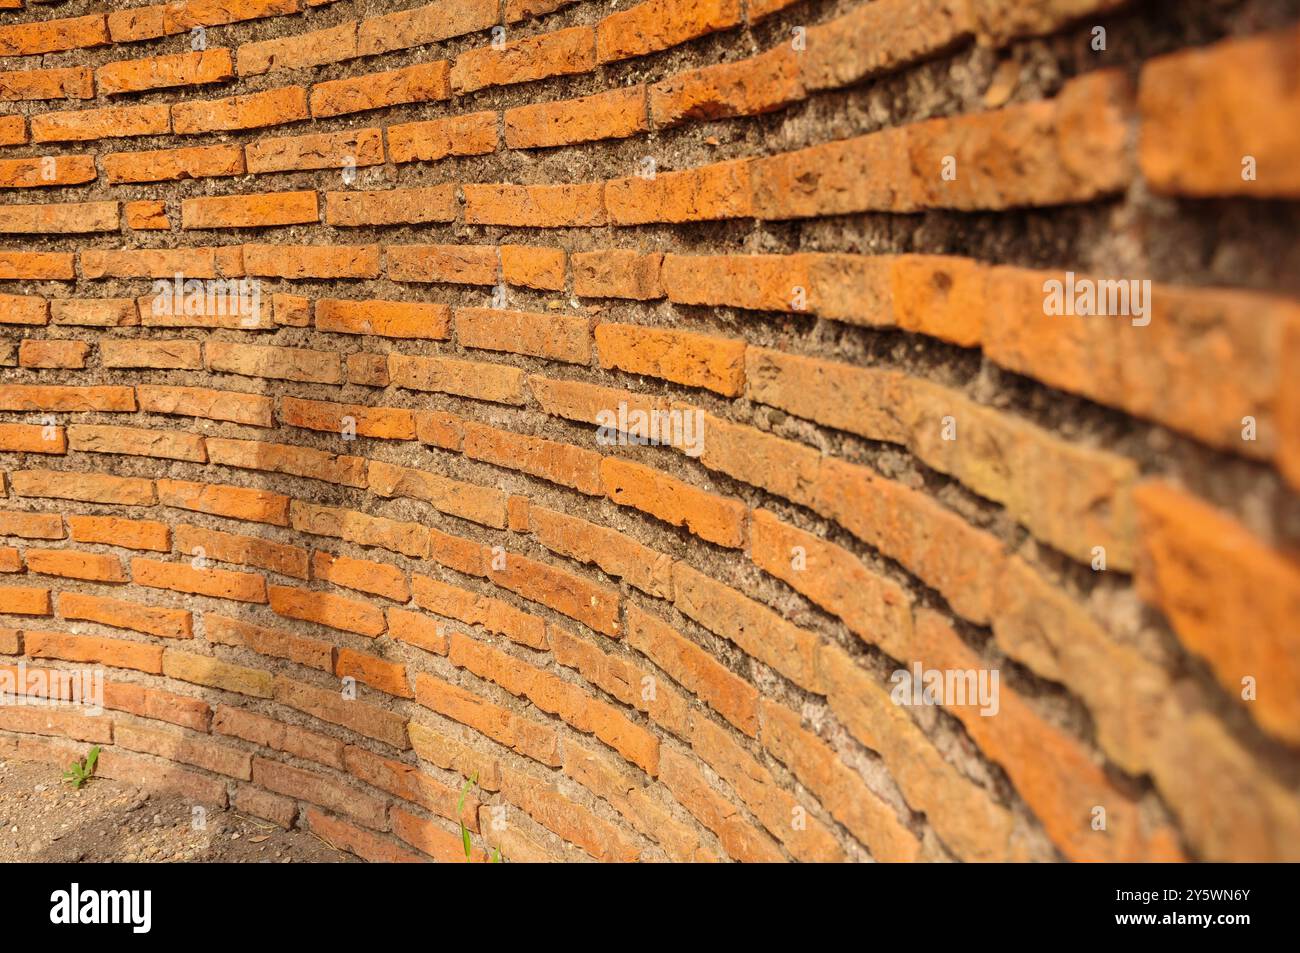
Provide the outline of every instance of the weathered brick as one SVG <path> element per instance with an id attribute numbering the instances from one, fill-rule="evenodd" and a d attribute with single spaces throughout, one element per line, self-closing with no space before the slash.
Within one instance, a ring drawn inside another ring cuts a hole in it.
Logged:
<path id="1" fill-rule="evenodd" d="M 388 275 L 395 281 L 427 282 L 490 285 L 497 283 L 498 267 L 498 254 L 495 245 L 402 245 L 387 247 Z"/>
<path id="2" fill-rule="evenodd" d="M 44 20 L 0 26 L 0 56 L 8 57 L 33 55 L 99 46 L 110 42 L 105 15 L 101 13 L 73 18 Z"/>
<path id="3" fill-rule="evenodd" d="M 331 192 L 326 193 L 325 220 L 331 225 L 341 227 L 355 227 L 371 225 L 413 224 L 427 222 L 450 222 L 455 220 L 458 207 L 455 184 L 445 184 L 424 188 Z M 403 248 L 420 246 L 388 246 L 390 269 L 394 260 L 392 256 Z"/>
<path id="4" fill-rule="evenodd" d="M 340 630 L 353 632 L 373 638 L 385 632 L 384 612 L 371 604 L 326 592 L 271 585 L 269 589 L 271 607 L 277 614 L 316 623 Z"/>
<path id="5" fill-rule="evenodd" d="M 449 156 L 483 155 L 496 151 L 498 145 L 497 112 L 485 111 L 426 121 L 391 125 L 386 128 L 390 160 L 395 163 L 418 161 L 436 161 Z"/>
<path id="6" fill-rule="evenodd" d="M 417 573 L 412 579 L 416 604 L 429 612 L 470 625 L 482 625 L 487 631 L 503 635 L 512 641 L 538 649 L 545 649 L 547 645 L 544 622 L 541 618 L 521 611 L 503 601 L 456 587 Z M 441 648 L 441 655 L 446 653 L 447 637 L 443 635 L 433 643 Z"/>
<path id="7" fill-rule="evenodd" d="M 182 227 L 188 229 L 215 229 L 264 227 L 318 222 L 319 218 L 316 191 L 265 193 L 185 199 L 182 203 Z"/>
<path id="8" fill-rule="evenodd" d="M 273 401 L 267 396 L 206 388 L 142 384 L 136 386 L 136 396 L 140 410 L 151 413 L 206 418 L 269 428 L 274 424 Z"/>
<path id="9" fill-rule="evenodd" d="M 291 86 L 211 101 L 180 102 L 171 107 L 172 128 L 177 135 L 187 135 L 258 128 L 288 123 L 309 118 L 307 91 L 301 87 Z"/>
<path id="10" fill-rule="evenodd" d="M 526 82 L 554 76 L 583 73 L 593 70 L 596 65 L 594 33 L 590 27 L 580 26 L 536 35 L 508 42 L 503 47 L 489 46 L 471 50 L 458 56 L 450 72 L 451 85 L 457 94 L 464 94 L 489 86 Z"/>
<path id="11" fill-rule="evenodd" d="M 88 154 L 67 156 L 0 160 L 0 188 L 19 188 L 50 187 L 82 184 L 96 180 L 97 174 L 93 157 Z M 49 257 L 54 253 L 24 253 L 31 256 L 29 266 L 38 272 L 33 277 L 72 277 L 57 274 L 43 275 L 36 266 L 43 262 L 48 270 L 51 262 L 62 259 Z M 14 277 L 27 277 L 15 273 Z M 37 134 L 33 128 L 33 139 Z M 96 135 L 89 138 L 100 138 Z"/>
<path id="12" fill-rule="evenodd" d="M 496 488 L 450 478 L 429 470 L 403 467 L 372 460 L 368 466 L 368 485 L 371 492 L 382 497 L 402 497 L 421 500 L 430 504 L 437 510 L 498 529 L 505 527 L 505 494 Z"/>
<path id="13" fill-rule="evenodd" d="M 73 425 L 68 428 L 69 448 L 78 451 L 146 456 L 203 463 L 207 461 L 203 438 L 197 435 L 171 431 L 100 425 Z"/>
<path id="14" fill-rule="evenodd" d="M 259 139 L 245 146 L 247 171 L 252 173 L 365 167 L 383 163 L 384 157 L 382 134 L 378 127 L 358 130 L 289 137 L 268 137 Z"/>
<path id="15" fill-rule="evenodd" d="M 84 67 L 67 67 L 61 68 L 0 71 L 0 101 L 13 101 L 66 99 L 90 99 L 94 97 L 93 74 L 91 69 Z"/>
<path id="16" fill-rule="evenodd" d="M 98 474 L 85 474 L 39 470 L 13 471 L 9 476 L 13 490 L 17 496 L 43 497 L 113 504 L 123 506 L 149 506 L 155 502 L 154 483 L 146 479 Z"/>
<path id="17" fill-rule="evenodd" d="M 35 658 L 54 658 L 66 661 L 105 665 L 157 674 L 162 672 L 162 647 L 119 639 L 64 634 L 60 633 L 26 631 L 25 636 L 25 648 L 28 656 Z"/>
<path id="18" fill-rule="evenodd" d="M 604 200 L 610 223 L 616 225 L 630 225 L 661 222 L 675 223 L 749 217 L 754 214 L 750 192 L 750 160 L 734 160 L 677 172 L 658 172 L 651 178 L 636 176 L 612 180 L 605 184 Z"/>
<path id="19" fill-rule="evenodd" d="M 740 0 L 704 0 L 698 3 L 687 0 L 645 0 L 631 8 L 607 15 L 598 23 L 596 40 L 598 59 L 602 64 L 664 50 L 712 32 L 739 25 L 741 18 Z"/>
<path id="20" fill-rule="evenodd" d="M 40 339 L 26 339 L 19 344 L 19 366 L 28 368 L 49 369 L 84 369 L 90 349 L 88 342 Z"/>
<path id="21" fill-rule="evenodd" d="M 192 616 L 189 611 L 144 605 L 130 601 L 69 592 L 64 592 L 59 596 L 59 614 L 66 619 L 80 619 L 166 638 L 192 638 Z"/>
<path id="22" fill-rule="evenodd" d="M 206 50 L 165 55 L 135 60 L 118 60 L 99 67 L 94 75 L 100 96 L 186 86 L 193 86 L 223 82 L 234 78 L 234 65 L 229 49 L 215 48 Z"/>
<path id="23" fill-rule="evenodd" d="M 457 308 L 456 313 L 457 341 L 462 347 L 511 352 L 568 363 L 585 365 L 590 363 L 592 349 L 591 320 L 585 317 L 517 311 L 493 308 Z"/>
<path id="24" fill-rule="evenodd" d="M 520 227 L 589 227 L 605 225 L 604 188 L 602 182 L 570 185 L 543 185 L 467 184 L 462 187 L 465 201 L 464 215 L 466 224 L 501 225 Z"/>
<path id="25" fill-rule="evenodd" d="M 43 113 L 31 117 L 31 133 L 33 142 L 70 142 L 165 134 L 172 131 L 170 109 L 166 104 L 108 107 L 98 109 Z M 59 165 L 75 161 L 75 156 L 57 159 Z M 64 171 L 61 176 L 77 174 Z"/>
<path id="26" fill-rule="evenodd" d="M 602 367 L 653 376 L 685 385 L 705 388 L 727 396 L 736 396 L 743 391 L 745 344 L 741 341 L 673 330 L 601 322 L 595 329 L 596 350 Z"/>
<path id="27" fill-rule="evenodd" d="M 512 108 L 504 112 L 504 130 L 506 146 L 510 148 L 531 148 L 550 147 L 632 136 L 649 128 L 646 113 L 646 91 L 644 86 L 634 86 L 580 98 Z"/>
<path id="28" fill-rule="evenodd" d="M 438 357 L 419 357 L 389 353 L 389 372 L 394 386 L 415 390 L 433 391 L 506 404 L 524 404 L 524 373 L 517 368 L 500 365 Z"/>
<path id="29" fill-rule="evenodd" d="M 677 74 L 649 87 L 649 108 L 657 126 L 673 126 L 689 120 L 722 118 L 753 115 L 774 111 L 804 97 L 800 72 L 809 57 L 784 45 L 760 55 L 730 63 L 723 63 Z"/>
<path id="30" fill-rule="evenodd" d="M 251 623 L 206 612 L 203 617 L 205 637 L 211 642 L 248 649 L 259 654 L 288 660 L 305 666 L 332 673 L 334 668 L 334 648 L 330 643 Z M 306 571 L 304 558 L 304 576 Z"/>
<path id="31" fill-rule="evenodd" d="M 158 500 L 162 505 L 237 519 L 285 526 L 289 525 L 289 499 L 281 494 L 253 488 L 170 480 L 158 480 Z"/>
<path id="32" fill-rule="evenodd" d="M 377 245 L 323 247 L 315 246 L 266 245 L 243 245 L 246 270 L 250 276 L 293 278 L 377 278 L 379 274 L 379 249 Z"/>
<path id="33" fill-rule="evenodd" d="M 311 111 L 314 117 L 327 117 L 403 104 L 447 99 L 450 95 L 449 66 L 446 61 L 434 61 L 385 72 L 374 73 L 316 84 L 311 90 Z"/>
<path id="34" fill-rule="evenodd" d="M 238 738 L 265 747 L 324 765 L 340 769 L 344 767 L 344 743 L 331 737 L 280 721 L 272 717 L 229 705 L 220 705 L 215 709 L 212 724 L 212 733 Z"/>
<path id="35" fill-rule="evenodd" d="M 563 290 L 565 283 L 565 251 L 560 248 L 539 247 L 516 245 L 502 245 L 500 251 L 503 280 L 509 284 L 544 290 Z"/>
<path id="36" fill-rule="evenodd" d="M 99 202 L 0 206 L 0 233 L 29 234 L 39 234 L 117 232 L 120 226 L 119 204 L 115 201 Z"/>

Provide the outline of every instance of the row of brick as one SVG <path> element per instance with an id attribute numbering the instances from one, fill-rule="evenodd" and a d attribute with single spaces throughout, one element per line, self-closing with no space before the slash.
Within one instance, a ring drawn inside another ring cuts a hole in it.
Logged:
<path id="1" fill-rule="evenodd" d="M 513 193 L 562 207 L 500 220 L 501 202 L 465 212 L 470 223 L 541 226 L 615 224 L 754 216 L 772 219 L 866 211 L 914 211 L 926 208 L 1002 208 L 1081 201 L 1122 190 L 1132 175 L 1125 128 L 1131 108 L 1122 79 L 1101 72 L 1067 84 L 1059 99 L 900 127 L 776 156 L 671 173 L 659 185 L 634 177 L 599 185 L 534 187 Z M 1200 114 L 1221 111 L 1218 86 L 1205 80 L 1244 60 L 1265 73 L 1264 93 L 1251 99 L 1260 116 L 1289 113 L 1297 104 L 1284 76 L 1300 40 L 1300 30 L 1291 30 L 1154 60 L 1140 96 L 1142 170 L 1156 188 L 1179 193 L 1295 196 L 1299 188 L 1285 159 L 1296 146 L 1288 126 L 1262 122 L 1231 141 L 1231 150 L 1188 165 L 1186 143 L 1203 139 Z M 659 84 L 509 110 L 503 116 L 507 147 L 527 148 L 585 142 L 647 131 L 651 113 L 662 126 L 693 116 L 749 115 L 799 98 L 767 73 L 793 70 L 759 59 L 712 67 Z M 374 129 L 260 140 L 245 146 L 218 146 L 113 154 L 103 160 L 110 183 L 379 164 L 385 160 L 382 130 Z M 308 92 L 297 86 L 214 102 L 132 107 L 49 114 L 32 119 L 35 142 L 72 141 L 126 135 L 189 134 L 258 127 L 309 119 Z M 388 127 L 388 156 L 393 162 L 433 161 L 450 155 L 481 155 L 498 149 L 498 115 L 491 111 Z M 449 95 L 428 63 L 384 75 L 335 81 L 312 93 L 312 113 L 328 115 Z M 0 161 L 0 187 L 84 184 L 97 178 L 92 156 L 62 156 L 43 166 L 38 158 Z M 814 58 L 838 83 L 875 67 L 876 59 L 842 42 L 879 3 L 823 26 L 829 48 L 851 51 L 858 69 Z M 1087 165 L 1068 162 L 1066 139 L 1078 130 L 1093 142 Z M 10 117 L 0 136 L 11 143 L 25 141 L 20 117 Z M 1164 97 L 1161 90 L 1192 87 L 1200 101 Z M 1259 173 L 1242 176 L 1242 154 L 1253 157 Z M 783 47 L 774 50 L 780 63 L 797 54 Z M 951 39 L 942 34 L 931 41 L 940 48 Z M 952 176 L 943 174 L 944 162 L 955 162 Z M 870 165 L 870 182 L 859 173 Z"/>
<path id="2" fill-rule="evenodd" d="M 1019 639 L 1018 628 L 1017 630 L 1018 624 L 1014 620 L 1006 621 L 995 620 L 995 632 L 1001 636 L 1012 641 Z M 1264 555 L 1265 551 L 1261 549 L 1261 555 L 1263 555 L 1266 560 L 1270 559 L 1273 560 L 1274 567 L 1273 571 L 1275 579 L 1287 579 L 1288 576 L 1294 576 L 1294 573 L 1287 572 L 1286 564 L 1276 556 L 1268 556 Z M 358 533 L 355 523 L 352 532 L 354 540 L 372 542 L 374 541 L 374 537 L 367 534 L 367 530 L 362 529 Z M 987 546 L 979 545 L 981 546 L 972 546 L 972 551 L 976 552 L 976 558 L 983 559 L 987 558 L 989 551 Z M 404 542 L 392 543 L 391 542 L 386 544 L 394 547 L 400 551 L 407 551 L 407 553 L 416 554 L 421 554 L 418 546 L 416 550 L 409 550 Z M 935 564 L 931 558 L 930 560 L 931 564 L 927 567 L 923 566 L 922 571 L 926 571 L 926 567 L 932 571 L 938 571 L 943 572 L 944 568 L 939 564 Z M 978 599 L 973 602 L 968 602 L 962 606 L 963 610 L 970 612 L 973 610 L 969 607 L 978 605 Z M 997 567 L 1000 560 L 994 563 L 992 559 L 989 563 L 992 567 L 991 572 L 996 574 L 1001 571 Z M 954 540 L 954 547 L 959 547 L 966 546 L 969 540 Z M 779 664 L 785 662 L 785 666 L 787 666 L 787 673 L 789 673 L 788 666 L 788 660 L 778 659 L 772 659 L 770 663 Z M 1273 701 L 1277 702 L 1281 701 L 1284 706 L 1284 698 L 1286 698 L 1286 693 L 1282 692 L 1281 696 L 1274 696 Z M 1123 711 L 1109 711 L 1104 713 L 1109 716 L 1123 716 Z M 1040 598 L 1047 597 L 1051 599 L 1050 594 L 1041 590 L 1041 582 L 1036 586 L 1039 586 Z M 915 562 L 915 558 L 911 559 L 907 559 L 905 555 L 904 562 L 910 566 L 917 566 L 917 562 Z M 1018 585 L 1022 585 L 1027 581 L 1018 576 L 1012 576 Z M 462 569 L 465 567 L 465 563 L 455 559 L 453 564 Z M 940 589 L 946 592 L 952 592 L 952 587 L 940 584 Z M 775 558 L 772 562 L 776 567 L 780 567 L 780 560 Z M 502 456 L 510 456 L 511 460 L 520 454 L 516 450 L 515 454 Z M 1179 548 L 1179 547 L 1175 546 L 1169 548 L 1176 554 Z M 1177 559 L 1171 562 L 1171 566 L 1177 566 Z M 1279 724 L 1284 723 L 1285 718 L 1280 718 L 1278 719 Z M 1081 624 L 1088 625 L 1081 620 L 1074 620 Z M 342 533 L 334 533 L 337 534 L 342 534 L 347 533 L 347 530 L 342 530 Z M 337 521 L 337 516 L 330 516 L 335 521 Z M 1034 662 L 1041 662 L 1041 659 L 1034 659 Z M 1283 650 L 1281 644 L 1279 644 L 1279 649 Z M 1231 681 L 1230 677 L 1227 677 L 1226 681 Z M 1119 710 L 1126 706 L 1120 705 Z M 927 559 L 922 556 L 922 562 Z M 1281 632 L 1281 629 L 1275 629 L 1273 630 Z M 762 659 L 762 654 L 757 656 Z M 1186 504 L 1180 504 L 1180 506 L 1186 506 Z M 1049 611 L 1045 607 L 1043 611 Z M 1264 649 L 1267 651 L 1271 651 L 1271 649 Z M 1225 667 L 1225 671 L 1227 674 L 1227 667 Z M 1281 576 L 1276 575 L 1281 572 Z M 798 676 L 793 676 L 798 680 Z M 706 458 L 706 464 L 709 462 Z M 632 395 L 628 395 L 628 397 L 632 397 Z M 469 569 L 469 571 L 473 571 L 473 569 Z M 1178 572 L 1176 568 L 1174 572 Z M 1056 676 L 1060 676 L 1059 672 Z"/>
<path id="3" fill-rule="evenodd" d="M 869 327 L 896 328 L 983 350 L 999 366 L 1179 430 L 1215 448 L 1277 463 L 1292 482 L 1300 480 L 1296 430 L 1293 366 L 1300 366 L 1300 309 L 1289 299 L 1242 292 L 1155 285 L 1145 297 L 1146 317 L 1047 314 L 1045 306 L 1047 283 L 1070 281 L 1068 274 L 994 266 L 946 256 L 865 256 L 832 254 L 692 256 L 613 250 L 571 253 L 554 246 L 377 245 L 332 247 L 259 245 L 200 248 L 79 252 L 81 274 L 87 278 L 256 276 L 293 279 L 350 278 L 480 285 L 503 283 L 540 290 L 569 290 L 577 297 L 666 298 L 676 304 L 786 311 Z M 37 296 L 0 295 L 0 323 L 130 325 L 251 328 L 310 322 L 310 303 L 300 297 L 276 294 L 274 322 L 270 310 L 254 322 L 235 314 L 153 314 L 152 299 L 142 297 L 138 311 L 128 299 L 51 301 Z M 317 328 L 398 337 L 446 338 L 451 313 L 446 305 L 329 301 Z M 73 253 L 10 253 L 6 276 L 75 278 Z M 666 372 L 655 376 L 733 396 L 740 391 L 734 359 L 704 381 Z M 518 312 L 466 309 L 480 330 L 530 331 Z M 530 315 L 532 336 L 585 323 L 581 316 Z M 1086 282 L 1128 284 L 1130 280 L 1080 276 Z M 576 348 L 560 359 L 583 361 Z M 743 347 L 730 341 L 736 359 Z"/>

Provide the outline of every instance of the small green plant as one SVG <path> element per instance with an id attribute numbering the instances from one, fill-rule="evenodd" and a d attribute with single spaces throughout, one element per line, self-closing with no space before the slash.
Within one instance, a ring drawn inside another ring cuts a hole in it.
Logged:
<path id="1" fill-rule="evenodd" d="M 462 819 L 465 799 L 470 789 L 477 784 L 477 774 L 476 772 L 463 784 L 457 806 L 457 815 L 460 827 L 461 839 L 467 862 L 472 862 L 472 846 L 470 834 Z M 502 859 L 499 849 L 494 848 L 488 862 L 499 863 Z"/>
<path id="2" fill-rule="evenodd" d="M 91 747 L 86 756 L 70 764 L 68 769 L 63 773 L 63 780 L 72 785 L 75 789 L 79 789 L 89 781 L 94 775 L 101 748 L 97 745 Z"/>

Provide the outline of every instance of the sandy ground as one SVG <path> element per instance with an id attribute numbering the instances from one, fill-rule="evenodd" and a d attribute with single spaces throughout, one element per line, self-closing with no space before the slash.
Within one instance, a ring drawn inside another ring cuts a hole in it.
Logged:
<path id="1" fill-rule="evenodd" d="M 178 796 L 142 790 L 124 782 L 95 778 L 78 790 L 61 781 L 61 772 L 50 765 L 0 761 L 0 862 L 263 862 L 267 863 L 352 862 L 357 858 L 333 848 L 309 832 L 284 830 L 263 820 L 227 810 L 208 808 L 204 827 L 193 824 L 190 804 Z"/>

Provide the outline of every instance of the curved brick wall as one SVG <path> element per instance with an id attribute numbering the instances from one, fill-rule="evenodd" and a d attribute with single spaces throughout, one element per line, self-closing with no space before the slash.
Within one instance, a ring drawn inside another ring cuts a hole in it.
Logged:
<path id="1" fill-rule="evenodd" d="M 1297 242 L 1300 9 L 1282 0 L 1118 4 L 1112 0 L 437 0 L 179 0 L 157 6 L 0 0 L 0 673 L 101 670 L 105 710 L 0 706 L 0 757 L 65 763 L 99 742 L 102 775 L 145 781 L 316 832 L 368 859 L 457 858 L 456 796 L 465 778 L 479 779 L 463 813 L 476 843 L 517 860 L 965 860 L 1300 859 L 1300 323 Z M 1099 278 L 1154 282 L 1122 315 L 1051 314 L 1052 279 L 1073 293 Z M 167 311 L 161 291 L 176 275 L 259 304 L 252 315 L 224 313 L 217 297 Z M 686 425 L 672 445 L 643 445 L 616 435 L 647 410 Z M 916 668 L 948 679 L 929 700 L 897 691 Z M 953 693 L 967 671 L 983 699 Z"/>

